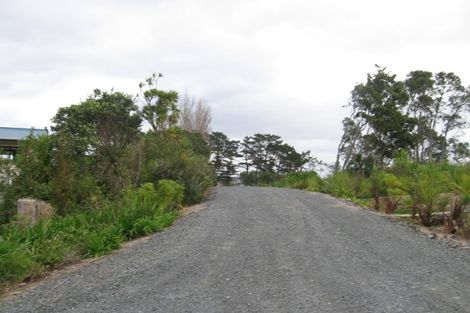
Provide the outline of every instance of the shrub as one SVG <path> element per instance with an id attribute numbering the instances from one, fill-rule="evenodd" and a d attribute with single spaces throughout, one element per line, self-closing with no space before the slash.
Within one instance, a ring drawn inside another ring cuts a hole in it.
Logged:
<path id="1" fill-rule="evenodd" d="M 276 173 L 272 172 L 252 171 L 250 172 L 244 172 L 240 174 L 241 182 L 245 185 L 254 185 L 267 186 L 271 185 L 279 179 L 280 175 Z"/>
<path id="2" fill-rule="evenodd" d="M 321 188 L 322 192 L 330 194 L 337 197 L 350 198 L 356 197 L 355 196 L 353 188 L 354 184 L 354 179 L 352 175 L 347 172 L 343 171 L 344 172 L 336 172 L 329 176 L 325 179 Z"/>
<path id="3" fill-rule="evenodd" d="M 81 238 L 80 246 L 82 253 L 83 257 L 95 257 L 104 255 L 114 250 L 119 248 L 124 239 L 120 231 L 119 227 L 112 225 L 97 225 L 96 229 L 93 231 L 84 232 Z"/>
<path id="4" fill-rule="evenodd" d="M 14 165 L 12 160 L 2 159 L 0 157 L 0 225 L 8 222 L 11 218 L 16 213 L 16 209 L 14 203 L 14 191 L 12 185 L 11 186 L 12 181 L 17 174 L 16 168 Z"/>
<path id="5" fill-rule="evenodd" d="M 316 172 L 312 171 L 307 172 L 295 172 L 280 176 L 278 181 L 273 184 L 274 186 L 281 187 L 285 187 L 289 188 L 300 189 L 316 192 L 320 191 L 321 186 L 322 182 L 321 179 Z"/>
<path id="6" fill-rule="evenodd" d="M 161 224 L 158 218 L 150 217 L 141 217 L 134 221 L 130 232 L 130 236 L 131 238 L 135 238 L 149 235 L 162 229 L 163 226 Z"/>
<path id="7" fill-rule="evenodd" d="M 208 144 L 201 135 L 170 127 L 176 120 L 145 135 L 140 132 L 143 111 L 139 112 L 131 96 L 118 92 L 102 92 L 96 89 L 94 94 L 79 104 L 60 109 L 53 119 L 53 135 L 37 137 L 30 136 L 21 142 L 18 155 L 15 161 L 0 161 L 0 233 L 2 245 L 0 253 L 0 284 L 8 280 L 21 279 L 37 271 L 55 266 L 76 257 L 99 256 L 119 247 L 122 241 L 149 234 L 171 224 L 178 216 L 178 210 L 183 202 L 190 204 L 200 201 L 209 187 L 214 184 L 214 171 L 209 163 L 210 151 Z M 57 215 L 48 221 L 42 221 L 32 227 L 27 227 L 15 220 L 16 202 L 20 197 L 30 197 L 47 201 L 52 204 Z M 18 265 L 11 265 L 16 258 Z"/>
<path id="8" fill-rule="evenodd" d="M 43 200 L 50 200 L 52 197 L 52 189 L 50 182 L 54 174 L 54 161 L 53 163 L 54 148 L 56 144 L 55 137 L 45 135 L 37 137 L 30 136 L 21 141 L 17 158 L 15 164 L 18 169 L 18 175 L 16 175 L 13 181 L 18 197 L 29 196 Z"/>
<path id="9" fill-rule="evenodd" d="M 451 191 L 449 205 L 450 203 L 449 213 L 445 218 L 445 224 L 447 232 L 453 233 L 460 229 L 463 234 L 465 234 L 464 226 L 465 222 L 463 218 L 464 209 L 470 202 L 470 175 L 467 168 L 463 166 L 454 166 L 447 172 L 449 173 L 450 187 Z"/>
<path id="10" fill-rule="evenodd" d="M 138 183 L 141 184 L 150 182 L 155 184 L 161 180 L 168 179 L 176 181 L 184 187 L 184 203 L 188 204 L 192 204 L 200 201 L 207 189 L 214 184 L 214 173 L 213 168 L 209 165 L 207 157 L 192 150 L 193 146 L 184 133 L 180 130 L 172 130 L 162 133 L 150 133 L 145 135 L 140 146 L 141 151 L 136 151 L 135 159 L 141 159 L 140 172 Z M 202 149 L 199 146 L 198 151 Z M 139 162 L 133 161 L 138 164 Z"/>
<path id="11" fill-rule="evenodd" d="M 0 236 L 0 291 L 7 282 L 13 282 L 20 281 L 27 277 L 31 275 L 35 266 L 34 262 L 25 250 L 19 246 L 15 245 L 15 243 L 3 240 Z"/>
<path id="12" fill-rule="evenodd" d="M 109 223 L 114 221 L 119 226 L 121 233 L 125 238 L 130 239 L 138 237 L 142 235 L 149 234 L 150 230 L 156 231 L 170 224 L 161 223 L 161 217 L 171 216 L 171 223 L 178 215 L 170 212 L 180 207 L 183 196 L 183 187 L 174 181 L 166 180 L 158 182 L 158 188 L 156 191 L 153 184 L 148 183 L 135 190 L 131 189 L 126 190 L 120 206 L 107 205 L 107 208 L 99 212 L 100 216 L 97 220 L 103 223 L 107 222 Z"/>
<path id="13" fill-rule="evenodd" d="M 430 226 L 432 221 L 432 215 L 437 208 L 440 195 L 446 191 L 446 174 L 440 171 L 437 165 L 431 164 L 424 165 L 419 165 L 413 174 L 413 179 L 409 186 L 409 193 L 414 203 L 414 206 L 417 210 L 421 223 L 425 226 Z"/>
<path id="14" fill-rule="evenodd" d="M 374 199 L 374 208 L 379 211 L 380 205 L 380 201 L 381 197 L 384 197 L 385 213 L 392 214 L 397 208 L 402 199 L 402 196 L 406 195 L 405 188 L 403 184 L 398 177 L 391 173 L 386 172 L 382 170 L 373 169 L 372 173 L 368 180 L 369 180 L 372 194 Z"/>
<path id="15" fill-rule="evenodd" d="M 130 211 L 131 210 L 142 216 L 149 216 L 154 214 L 158 211 L 159 204 L 162 200 L 161 196 L 162 197 L 167 197 L 171 198 L 171 195 L 166 195 L 166 192 L 170 192 L 170 190 L 164 190 L 159 194 L 155 189 L 154 185 L 150 183 L 146 183 L 136 189 L 129 188 L 125 190 L 124 195 L 122 201 L 122 208 L 120 208 L 121 211 L 124 210 Z"/>
<path id="16" fill-rule="evenodd" d="M 183 201 L 184 195 L 184 187 L 174 181 L 170 180 L 159 180 L 156 194 L 159 201 L 159 207 L 168 210 L 173 210 L 178 209 L 181 205 Z"/>

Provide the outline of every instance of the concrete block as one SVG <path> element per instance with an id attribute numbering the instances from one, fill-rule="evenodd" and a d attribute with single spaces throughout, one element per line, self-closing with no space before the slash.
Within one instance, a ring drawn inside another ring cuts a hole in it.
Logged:
<path id="1" fill-rule="evenodd" d="M 53 215 L 54 211 L 51 205 L 44 201 L 33 199 L 19 199 L 17 203 L 17 213 L 24 221 L 30 225 L 35 225 L 38 221 L 49 218 Z"/>

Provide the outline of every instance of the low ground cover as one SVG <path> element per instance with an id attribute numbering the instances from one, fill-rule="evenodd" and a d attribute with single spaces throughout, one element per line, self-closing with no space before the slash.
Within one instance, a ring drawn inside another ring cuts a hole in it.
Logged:
<path id="1" fill-rule="evenodd" d="M 123 242 L 159 231 L 165 227 L 172 224 L 179 215 L 179 211 L 184 195 L 184 190 L 182 186 L 172 180 L 161 180 L 155 188 L 153 184 L 148 183 L 136 189 L 128 189 L 124 191 L 121 199 L 109 202 L 99 208 L 75 213 L 64 216 L 55 216 L 48 220 L 44 220 L 31 227 L 19 219 L 1 226 L 0 231 L 0 290 L 16 282 L 37 277 L 49 270 L 65 264 L 86 258 L 102 256 L 120 247 Z"/>

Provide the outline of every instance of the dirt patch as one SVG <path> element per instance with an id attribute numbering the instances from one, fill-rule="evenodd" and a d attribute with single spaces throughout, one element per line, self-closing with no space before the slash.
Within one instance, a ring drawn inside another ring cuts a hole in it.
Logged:
<path id="1" fill-rule="evenodd" d="M 198 204 L 196 205 L 195 205 L 183 208 L 182 211 L 182 215 L 185 216 L 190 214 L 199 212 L 200 211 L 206 207 L 202 204 Z"/>

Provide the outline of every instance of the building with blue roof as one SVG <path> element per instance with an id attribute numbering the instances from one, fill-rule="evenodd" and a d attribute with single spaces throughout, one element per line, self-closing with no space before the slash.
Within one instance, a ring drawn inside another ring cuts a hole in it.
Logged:
<path id="1" fill-rule="evenodd" d="M 0 155 L 12 156 L 16 155 L 19 146 L 19 142 L 30 135 L 35 136 L 48 135 L 47 129 L 22 128 L 4 127 L 0 127 Z"/>

